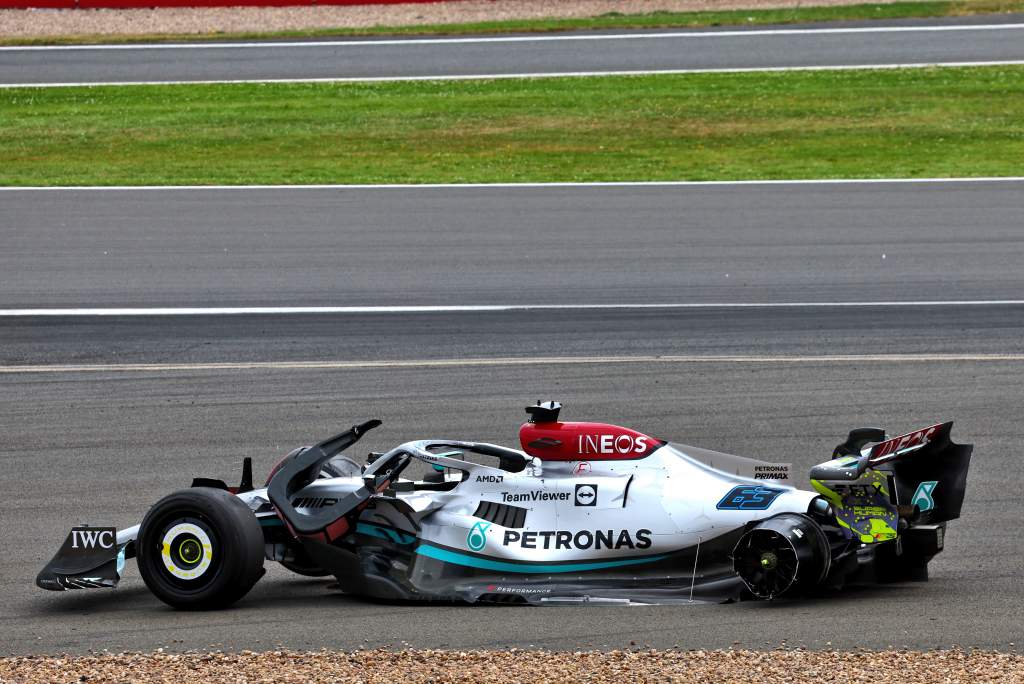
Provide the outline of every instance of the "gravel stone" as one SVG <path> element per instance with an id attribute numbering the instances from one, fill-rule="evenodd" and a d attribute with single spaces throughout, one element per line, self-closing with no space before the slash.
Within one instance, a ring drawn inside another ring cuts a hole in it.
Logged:
<path id="1" fill-rule="evenodd" d="M 0 10 L 0 38 L 38 38 L 77 35 L 199 34 L 299 30 L 323 28 L 363 28 L 375 26 L 400 26 L 559 17 L 564 18 L 591 17 L 613 12 L 632 14 L 660 11 L 690 11 L 798 7 L 801 0 L 556 0 L 460 0 L 445 2 L 378 5 L 275 7 L 176 8 L 113 10 Z M 813 6 L 832 6 L 858 4 L 864 0 L 814 0 Z"/>
<path id="2" fill-rule="evenodd" d="M 1024 682 L 1024 655 L 987 651 L 942 650 L 923 652 L 899 650 L 853 652 L 793 650 L 753 651 L 746 650 L 686 651 L 629 650 L 557 652 L 510 649 L 505 651 L 379 650 L 301 652 L 281 650 L 258 653 L 166 653 L 52 657 L 30 656 L 0 658 L 0 683 L 31 684 L 38 682 L 87 682 L 98 684 L 131 681 L 164 682 L 200 681 L 212 684 L 224 682 L 364 682 L 368 684 L 530 682 L 669 682 L 709 684 L 720 682 L 767 683 L 772 682 L 874 684 L 878 682 L 972 684 Z"/>

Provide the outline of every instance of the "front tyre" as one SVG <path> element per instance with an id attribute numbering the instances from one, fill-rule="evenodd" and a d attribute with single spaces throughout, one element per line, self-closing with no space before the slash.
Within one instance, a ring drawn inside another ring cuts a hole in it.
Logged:
<path id="1" fill-rule="evenodd" d="M 194 610 L 223 608 L 242 598 L 263 574 L 264 540 L 260 525 L 247 505 L 229 492 L 212 488 L 198 487 L 172 493 L 155 504 L 142 521 L 137 542 L 138 567 L 148 588 L 161 600 L 175 608 Z"/>

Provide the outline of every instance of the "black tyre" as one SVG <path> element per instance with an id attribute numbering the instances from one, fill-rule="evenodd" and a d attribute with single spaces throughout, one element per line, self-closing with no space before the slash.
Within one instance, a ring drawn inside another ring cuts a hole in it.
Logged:
<path id="1" fill-rule="evenodd" d="M 146 514 L 141 525 L 136 546 L 140 572 L 147 586 L 160 599 L 175 608 L 197 610 L 223 608 L 242 598 L 263 574 L 264 540 L 260 525 L 246 504 L 226 490 L 198 487 L 172 493 L 158 502 Z"/>

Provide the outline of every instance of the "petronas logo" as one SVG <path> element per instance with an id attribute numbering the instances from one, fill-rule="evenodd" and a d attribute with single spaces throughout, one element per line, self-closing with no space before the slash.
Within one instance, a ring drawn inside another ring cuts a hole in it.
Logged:
<path id="1" fill-rule="evenodd" d="M 468 548 L 473 551 L 480 551 L 486 546 L 486 532 L 492 523 L 486 522 L 477 522 L 471 529 L 467 537 L 466 543 Z"/>
<path id="2" fill-rule="evenodd" d="M 916 505 L 922 512 L 931 510 L 936 507 L 933 497 L 933 493 L 937 486 L 938 481 L 924 481 L 919 484 L 911 500 L 911 504 Z"/>

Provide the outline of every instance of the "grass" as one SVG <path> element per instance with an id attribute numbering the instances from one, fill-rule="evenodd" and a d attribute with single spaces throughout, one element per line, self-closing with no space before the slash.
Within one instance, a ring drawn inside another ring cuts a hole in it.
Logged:
<path id="1" fill-rule="evenodd" d="M 531 181 L 672 180 L 981 176 L 1024 175 L 1024 67 L 978 67 L 882 71 L 836 71 L 447 82 L 139 86 L 2 90 L 0 98 L 0 185 L 396 183 Z"/>
<path id="2" fill-rule="evenodd" d="M 927 0 L 920 1 L 826 7 L 692 12 L 657 12 L 641 14 L 612 13 L 589 18 L 512 20 L 487 22 L 390 27 L 386 26 L 354 29 L 334 28 L 270 32 L 185 34 L 149 34 L 124 36 L 88 35 L 40 38 L 0 38 L 1 45 L 70 44 L 152 41 L 325 37 L 339 36 L 422 35 L 443 35 L 635 28 L 678 28 L 885 19 L 942 17 L 1017 12 L 1024 12 L 1024 0 Z"/>

